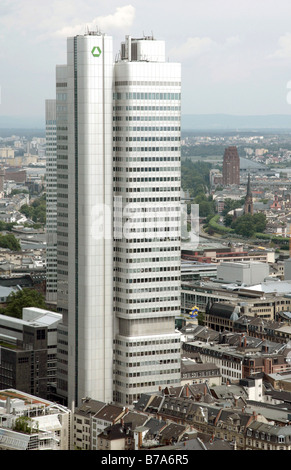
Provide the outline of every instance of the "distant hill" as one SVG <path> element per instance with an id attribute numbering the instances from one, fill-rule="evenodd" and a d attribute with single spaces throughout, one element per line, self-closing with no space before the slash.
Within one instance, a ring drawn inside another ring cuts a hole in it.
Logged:
<path id="1" fill-rule="evenodd" d="M 268 115 L 245 115 L 213 114 L 186 114 L 182 115 L 182 130 L 210 130 L 214 131 L 225 130 L 237 130 L 241 129 L 246 130 L 258 130 L 262 129 L 275 130 L 282 129 L 291 130 L 291 111 L 289 115 L 282 115 L 278 114 Z M 0 129 L 45 129 L 45 122 L 44 117 L 27 117 L 1 116 L 0 114 Z"/>
<path id="2" fill-rule="evenodd" d="M 237 130 L 242 129 L 246 130 L 275 129 L 284 129 L 291 130 L 291 112 L 290 115 L 246 115 L 238 116 L 240 115 L 217 114 L 194 114 L 182 115 L 182 130 L 225 130 Z"/>

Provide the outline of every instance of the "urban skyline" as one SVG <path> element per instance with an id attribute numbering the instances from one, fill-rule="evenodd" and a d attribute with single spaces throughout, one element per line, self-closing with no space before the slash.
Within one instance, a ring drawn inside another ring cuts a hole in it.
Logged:
<path id="1" fill-rule="evenodd" d="M 19 237 L 19 249 L 2 248 L 2 284 L 0 342 L 0 374 L 2 393 L 0 430 L 5 436 L 0 447 L 34 448 L 29 439 L 16 441 L 11 433 L 30 436 L 32 431 L 16 422 L 27 407 L 14 407 L 13 402 L 19 391 L 57 402 L 63 427 L 49 427 L 44 447 L 101 450 L 147 450 L 166 446 L 213 449 L 213 444 L 232 450 L 291 450 L 290 386 L 291 328 L 291 140 L 288 125 L 277 132 L 270 125 L 291 113 L 291 26 L 288 33 L 288 2 L 268 0 L 234 5 L 228 0 L 223 0 L 223 9 L 213 0 L 175 3 L 151 2 L 143 6 L 136 0 L 124 6 L 113 0 L 106 6 L 97 6 L 89 0 L 82 10 L 81 0 L 67 0 L 46 5 L 27 0 L 27 7 L 5 0 L 0 8 L 0 43 L 21 20 L 25 27 L 15 35 L 23 38 L 23 61 L 13 79 L 9 78 L 11 42 L 0 54 L 7 67 L 0 79 L 0 118 L 26 119 L 33 136 L 32 122 L 44 121 L 38 137 L 11 135 L 1 140 L 1 191 L 2 217 L 9 216 L 2 227 Z M 269 128 L 246 131 L 234 126 L 229 130 L 198 132 L 191 125 L 200 114 L 204 116 L 217 116 L 217 123 L 227 116 L 269 117 Z M 18 314 L 7 291 L 23 291 L 26 284 L 39 293 L 43 307 L 23 308 Z M 46 217 L 41 220 L 34 210 L 44 197 Z M 11 179 L 11 170 L 28 172 L 30 177 Z M 41 439 L 46 428 L 33 423 Z M 191 128 L 183 129 L 183 112 Z M 15 65 L 20 56 L 15 48 Z"/>
<path id="2" fill-rule="evenodd" d="M 65 39 L 71 32 L 84 33 L 87 27 L 99 29 L 115 37 L 114 54 L 118 54 L 120 42 L 126 33 L 136 37 L 153 34 L 155 38 L 165 40 L 167 44 L 167 60 L 181 62 L 183 73 L 182 114 L 214 114 L 223 113 L 241 115 L 290 114 L 290 80 L 291 37 L 289 24 L 290 4 L 286 1 L 259 1 L 254 4 L 249 1 L 235 4 L 226 0 L 218 3 L 212 0 L 191 2 L 183 1 L 178 5 L 163 1 L 142 4 L 135 0 L 128 5 L 113 1 L 106 5 L 95 5 L 91 0 L 80 8 L 80 0 L 49 4 L 32 0 L 23 4 L 17 0 L 13 2 L 2 2 L 0 12 L 1 35 L 0 76 L 1 95 L 0 116 L 27 117 L 43 121 L 43 101 L 53 94 L 54 75 L 52 71 L 55 64 L 64 62 Z M 154 9 L 155 15 L 150 14 Z"/>

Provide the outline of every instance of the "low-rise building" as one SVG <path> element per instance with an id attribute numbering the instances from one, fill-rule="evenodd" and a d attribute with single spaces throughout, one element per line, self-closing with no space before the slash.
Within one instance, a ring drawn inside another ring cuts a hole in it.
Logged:
<path id="1" fill-rule="evenodd" d="M 290 296 L 291 282 L 276 280 L 268 280 L 262 283 L 251 286 L 241 286 L 241 285 L 212 281 L 183 282 L 181 293 L 181 313 L 189 318 L 194 305 L 198 308 L 201 313 L 207 313 L 208 308 L 215 303 L 229 304 L 240 309 L 240 315 L 247 315 L 253 317 L 258 317 L 269 320 L 275 320 L 280 312 L 290 311 L 290 304 L 291 300 Z M 205 315 L 205 324 L 207 324 L 207 319 Z"/>
<path id="2" fill-rule="evenodd" d="M 73 443 L 73 448 L 80 450 L 91 450 L 91 442 L 92 438 L 96 439 L 97 435 L 96 430 L 93 434 L 92 429 L 92 416 L 99 412 L 102 408 L 106 406 L 106 403 L 91 399 L 92 398 L 84 398 L 82 404 L 78 408 L 74 410 L 72 439 Z"/>
<path id="3" fill-rule="evenodd" d="M 222 382 L 225 383 L 229 380 L 240 380 L 243 376 L 243 368 L 242 366 L 245 353 L 244 351 L 240 351 L 236 348 L 223 344 L 205 343 L 207 342 L 193 341 L 195 342 L 183 343 L 182 348 L 186 353 L 193 352 L 199 353 L 202 362 L 207 364 L 208 363 L 215 364 L 220 370 Z"/>
<path id="4" fill-rule="evenodd" d="M 135 445 L 134 434 L 131 428 L 130 424 L 126 424 L 122 422 L 105 428 L 103 432 L 98 435 L 97 449 L 105 451 L 122 451 L 135 450 Z"/>
<path id="5" fill-rule="evenodd" d="M 273 373 L 277 371 L 289 370 L 290 366 L 286 352 L 286 344 L 277 343 L 258 339 L 244 335 L 231 336 L 232 344 L 225 342 L 211 343 L 198 341 L 183 343 L 182 348 L 185 354 L 198 353 L 203 363 L 214 363 L 220 370 L 223 384 L 229 381 L 239 380 L 247 377 L 255 373 Z M 222 338 L 225 341 L 226 335 Z"/>
<path id="6" fill-rule="evenodd" d="M 56 403 L 41 399 L 35 396 L 12 389 L 0 390 L 0 450 L 70 450 L 70 435 L 71 411 L 67 408 Z"/>
<path id="7" fill-rule="evenodd" d="M 117 405 L 111 404 L 107 404 L 103 407 L 91 417 L 91 421 L 92 425 L 91 430 L 92 435 L 91 446 L 91 450 L 97 450 L 98 448 L 97 436 L 110 426 L 117 424 L 128 410 L 123 407 Z"/>
<path id="8" fill-rule="evenodd" d="M 240 247 L 208 248 L 201 248 L 189 249 L 186 243 L 182 247 L 182 260 L 195 261 L 201 263 L 212 263 L 218 265 L 223 262 L 228 264 L 233 262 L 240 263 L 238 262 L 247 263 L 253 262 L 270 263 L 275 263 L 275 254 L 274 250 L 269 250 L 253 249 L 251 250 Z"/>
<path id="9" fill-rule="evenodd" d="M 291 392 L 291 370 L 281 371 L 277 370 L 279 371 L 267 373 L 266 375 L 266 379 L 268 383 L 270 383 L 273 388 L 273 389 L 283 391 Z"/>
<path id="10" fill-rule="evenodd" d="M 220 370 L 216 364 L 212 363 L 198 363 L 192 359 L 186 358 L 182 358 L 181 363 L 181 385 L 192 384 L 204 383 L 206 381 L 210 384 L 220 385 L 222 380 Z"/>
<path id="11" fill-rule="evenodd" d="M 253 421 L 248 427 L 246 433 L 245 446 L 245 450 L 291 450 L 291 426 L 275 426 L 268 423 L 263 423 L 259 421 Z"/>
<path id="12" fill-rule="evenodd" d="M 23 308 L 23 318 L 20 319 L 4 315 L 0 315 L 0 352 L 1 356 L 0 369 L 0 389 L 5 388 L 14 388 L 47 399 L 56 398 L 57 348 L 57 334 L 58 326 L 62 319 L 62 315 L 58 313 L 37 308 Z"/>

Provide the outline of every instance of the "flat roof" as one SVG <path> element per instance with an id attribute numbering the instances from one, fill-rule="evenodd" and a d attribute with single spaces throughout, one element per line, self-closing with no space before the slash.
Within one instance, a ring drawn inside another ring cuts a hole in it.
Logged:
<path id="1" fill-rule="evenodd" d="M 47 400 L 43 399 L 40 398 L 18 390 L 12 389 L 3 389 L 5 390 L 0 390 L 0 400 L 7 400 L 8 398 L 13 399 L 23 400 L 24 401 L 26 405 L 41 405 L 50 406 L 54 403 Z"/>

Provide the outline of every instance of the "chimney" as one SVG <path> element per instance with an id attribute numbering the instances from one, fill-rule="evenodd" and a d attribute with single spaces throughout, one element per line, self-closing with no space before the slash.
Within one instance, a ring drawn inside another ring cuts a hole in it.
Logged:
<path id="1" fill-rule="evenodd" d="M 138 448 L 139 450 L 142 446 L 142 432 L 138 432 Z"/>
<path id="2" fill-rule="evenodd" d="M 10 397 L 7 397 L 6 402 L 6 410 L 7 414 L 10 414 L 11 410 L 11 406 Z"/>

